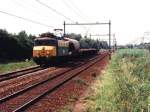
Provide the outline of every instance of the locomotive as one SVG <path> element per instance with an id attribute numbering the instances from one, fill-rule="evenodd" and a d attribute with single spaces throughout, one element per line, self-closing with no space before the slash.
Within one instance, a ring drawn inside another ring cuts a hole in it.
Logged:
<path id="1" fill-rule="evenodd" d="M 97 52 L 97 50 L 95 49 L 80 49 L 80 44 L 77 40 L 68 38 L 66 37 L 58 37 L 51 33 L 44 33 L 39 36 L 41 37 L 39 37 L 34 40 L 33 53 L 33 59 L 37 64 L 42 65 L 50 64 L 53 61 L 57 61 L 64 58 L 65 57 L 72 56 L 85 55 L 92 54 L 96 54 Z"/>

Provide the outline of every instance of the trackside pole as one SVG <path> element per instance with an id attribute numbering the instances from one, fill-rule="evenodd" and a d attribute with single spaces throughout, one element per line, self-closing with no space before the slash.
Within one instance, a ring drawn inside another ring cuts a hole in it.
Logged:
<path id="1" fill-rule="evenodd" d="M 109 59 L 111 59 L 111 21 L 109 19 Z"/>

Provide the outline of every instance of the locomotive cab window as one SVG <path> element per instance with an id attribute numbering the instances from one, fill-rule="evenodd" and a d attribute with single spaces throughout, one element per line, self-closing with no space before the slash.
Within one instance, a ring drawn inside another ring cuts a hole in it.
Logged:
<path id="1" fill-rule="evenodd" d="M 36 39 L 34 42 L 34 46 L 44 46 L 42 45 L 51 46 L 56 46 L 57 45 L 57 41 L 54 39 Z"/>

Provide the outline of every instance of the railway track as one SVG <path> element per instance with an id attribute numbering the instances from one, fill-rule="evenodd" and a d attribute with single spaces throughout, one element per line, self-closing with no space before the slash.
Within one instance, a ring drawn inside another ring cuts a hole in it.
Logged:
<path id="1" fill-rule="evenodd" d="M 45 69 L 43 68 L 45 67 L 35 66 L 33 67 L 31 67 L 20 70 L 7 73 L 1 74 L 0 75 L 0 82 L 4 81 L 15 78 L 21 76 L 31 73 L 41 70 Z"/>
<path id="2" fill-rule="evenodd" d="M 1 100 L 0 98 L 0 102 L 1 106 L 0 107 L 4 110 L 8 111 L 18 112 L 23 111 L 31 105 L 39 100 L 46 95 L 54 91 L 61 86 L 70 80 L 75 77 L 82 72 L 98 62 L 99 61 L 103 59 L 103 58 L 108 55 L 106 53 L 104 56 L 100 57 L 99 56 L 93 59 L 89 60 L 89 62 L 82 64 L 74 68 L 69 68 L 62 72 L 63 73 L 55 74 L 51 75 L 48 79 L 43 80 L 43 81 L 36 84 L 30 86 L 14 93 L 4 97 Z M 12 108 L 10 104 L 17 104 L 12 106 Z M 18 101 L 20 102 L 15 102 Z"/>
<path id="3" fill-rule="evenodd" d="M 23 76 L 15 78 L 12 80 L 11 80 L 0 82 L 0 99 L 4 97 L 10 95 L 8 94 L 16 93 L 16 92 L 21 90 L 22 89 L 30 86 L 42 81 L 42 80 L 47 79 L 50 75 L 55 74 L 61 73 L 62 72 L 67 68 L 75 67 L 76 66 L 83 63 L 86 59 L 89 60 L 93 59 L 89 57 L 85 58 L 87 59 L 83 58 L 85 59 L 80 59 L 80 61 L 78 60 L 73 60 L 63 64 L 63 63 L 58 65 L 54 67 L 48 67 L 42 70 L 37 71 L 32 73 L 27 74 Z"/>

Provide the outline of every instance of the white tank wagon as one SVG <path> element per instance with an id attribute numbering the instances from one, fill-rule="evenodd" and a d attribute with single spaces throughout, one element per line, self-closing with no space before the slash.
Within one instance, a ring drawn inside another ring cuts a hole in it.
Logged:
<path id="1" fill-rule="evenodd" d="M 65 40 L 69 41 L 69 50 L 70 54 L 78 53 L 80 49 L 80 45 L 79 41 L 75 40 L 76 39 L 64 38 Z"/>

